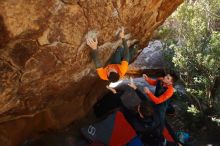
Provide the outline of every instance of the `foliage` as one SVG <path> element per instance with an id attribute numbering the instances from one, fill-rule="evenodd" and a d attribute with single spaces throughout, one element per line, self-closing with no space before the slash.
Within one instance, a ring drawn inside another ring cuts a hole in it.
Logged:
<path id="1" fill-rule="evenodd" d="M 220 21 L 220 1 L 218 0 L 198 0 L 194 1 L 192 0 L 188 0 L 171 16 L 159 32 L 162 35 L 168 37 L 164 37 L 164 48 L 166 51 L 170 49 L 174 51 L 173 56 L 167 58 L 173 61 L 173 67 L 179 72 L 181 80 L 185 83 L 186 89 L 190 96 L 197 100 L 200 106 L 199 111 L 204 107 L 210 108 L 215 105 L 217 101 L 214 97 L 213 93 L 220 74 L 220 32 L 216 30 L 215 26 L 215 22 Z"/>
<path id="2" fill-rule="evenodd" d="M 199 110 L 193 105 L 192 105 L 190 106 L 189 106 L 187 110 L 188 112 L 193 114 L 195 116 L 199 114 Z"/>

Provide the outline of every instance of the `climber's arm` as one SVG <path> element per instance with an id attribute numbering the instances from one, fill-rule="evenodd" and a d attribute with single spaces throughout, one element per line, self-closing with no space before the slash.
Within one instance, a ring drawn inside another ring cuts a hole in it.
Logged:
<path id="1" fill-rule="evenodd" d="M 124 48 L 123 61 L 125 61 L 129 62 L 129 49 L 127 43 L 127 41 L 125 39 L 124 28 L 122 28 L 122 29 L 119 35 L 121 36 L 119 37 L 123 40 L 122 41 Z"/>
<path id="2" fill-rule="evenodd" d="M 146 82 L 152 86 L 156 86 L 156 84 L 158 80 L 156 79 L 157 80 L 153 79 L 152 79 L 145 74 L 143 74 L 143 78 L 144 78 Z"/>
<path id="3" fill-rule="evenodd" d="M 171 98 L 174 92 L 174 88 L 172 87 L 168 87 L 168 89 L 163 94 L 158 97 L 157 97 L 146 87 L 144 87 L 144 90 L 147 95 L 155 104 L 159 104 L 164 102 L 170 98 Z"/>
<path id="4" fill-rule="evenodd" d="M 94 40 L 90 38 L 88 39 L 87 40 L 87 45 L 89 45 L 92 49 L 91 56 L 94 63 L 97 69 L 102 67 L 103 66 L 100 61 L 98 54 L 98 45 L 97 47 L 98 43 L 97 38 L 94 42 Z"/>
<path id="5" fill-rule="evenodd" d="M 122 41 L 124 48 L 123 56 L 121 57 L 123 57 L 120 65 L 118 66 L 121 72 L 121 73 L 123 77 L 126 73 L 128 69 L 129 57 L 129 51 L 127 43 L 125 39 L 124 28 L 122 28 L 119 35 L 122 40 Z"/>

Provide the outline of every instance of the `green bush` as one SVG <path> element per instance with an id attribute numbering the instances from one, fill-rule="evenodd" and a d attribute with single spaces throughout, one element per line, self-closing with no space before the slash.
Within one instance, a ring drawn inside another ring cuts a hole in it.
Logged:
<path id="1" fill-rule="evenodd" d="M 183 81 L 186 87 L 187 93 L 196 101 L 196 105 L 201 112 L 216 105 L 218 101 L 215 97 L 215 93 L 216 85 L 219 86 L 220 64 L 220 33 L 215 27 L 215 22 L 220 20 L 220 0 L 200 0 L 192 1 L 194 0 L 189 0 L 184 2 L 172 16 L 168 20 L 159 32 L 164 38 L 164 48 L 165 52 L 170 49 L 174 52 L 172 56 L 168 55 L 167 58 L 172 61 L 174 69 L 179 72 L 181 80 Z"/>

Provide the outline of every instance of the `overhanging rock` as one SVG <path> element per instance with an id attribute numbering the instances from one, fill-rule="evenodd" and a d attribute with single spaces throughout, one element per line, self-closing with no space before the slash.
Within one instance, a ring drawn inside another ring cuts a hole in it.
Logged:
<path id="1" fill-rule="evenodd" d="M 60 128 L 85 115 L 103 92 L 105 87 L 104 82 L 99 80 L 96 75 L 93 63 L 89 57 L 90 49 L 86 46 L 85 39 L 86 36 L 98 37 L 100 48 L 100 55 L 103 61 L 106 61 L 121 42 L 115 38 L 115 34 L 121 26 L 125 27 L 127 35 L 125 36 L 131 41 L 135 39 L 140 41 L 141 46 L 145 46 L 150 39 L 155 29 L 162 24 L 165 20 L 184 0 L 89 0 L 9 0 L 0 2 L 0 145 L 9 146 L 17 145 L 30 135 L 49 129 Z"/>

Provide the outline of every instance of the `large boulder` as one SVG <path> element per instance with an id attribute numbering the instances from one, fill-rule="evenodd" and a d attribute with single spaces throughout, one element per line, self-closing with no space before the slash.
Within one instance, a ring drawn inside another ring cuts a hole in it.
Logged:
<path id="1" fill-rule="evenodd" d="M 115 35 L 121 26 L 125 27 L 127 33 L 126 38 L 132 41 L 139 40 L 142 47 L 147 44 L 156 28 L 161 25 L 170 14 L 181 4 L 183 0 L 84 0 L 1 0 L 0 3 L 0 145 L 5 146 L 12 146 L 20 144 L 24 139 L 37 133 L 51 129 L 62 128 L 77 119 L 84 116 L 91 108 L 98 98 L 105 90 L 105 82 L 99 80 L 96 74 L 94 66 L 89 55 L 90 49 L 85 42 L 85 38 L 89 36 L 94 37 L 98 37 L 100 54 L 103 61 L 106 61 L 121 42 L 120 40 L 116 39 Z"/>
<path id="2" fill-rule="evenodd" d="M 155 41 L 150 41 L 147 47 L 145 47 L 139 55 L 131 65 L 130 63 L 128 74 L 137 74 L 146 73 L 149 75 L 153 74 L 154 75 L 159 73 L 157 72 L 163 72 L 163 71 L 165 67 L 165 59 L 163 53 L 163 46 L 162 42 L 158 40 L 153 40 Z"/>

